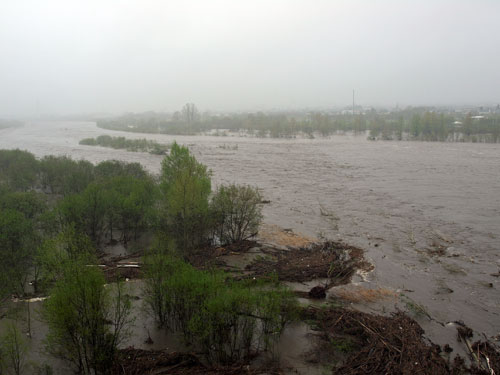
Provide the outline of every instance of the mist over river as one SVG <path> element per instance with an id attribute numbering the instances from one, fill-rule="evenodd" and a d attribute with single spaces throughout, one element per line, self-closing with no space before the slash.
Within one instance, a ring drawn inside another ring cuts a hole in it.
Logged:
<path id="1" fill-rule="evenodd" d="M 264 205 L 265 222 L 311 236 L 322 236 L 347 242 L 365 249 L 375 268 L 364 282 L 401 291 L 423 306 L 434 319 L 442 323 L 461 320 L 475 330 L 492 337 L 500 333 L 500 279 L 494 276 L 500 269 L 500 144 L 368 141 L 365 136 L 338 136 L 314 139 L 269 139 L 235 136 L 176 136 L 115 132 L 97 128 L 94 122 L 32 122 L 20 127 L 0 130 L 0 148 L 29 150 L 38 157 L 46 155 L 67 155 L 75 159 L 85 159 L 95 162 L 110 159 L 139 162 L 152 172 L 159 172 L 162 156 L 77 144 L 81 139 L 106 134 L 131 138 L 147 138 L 162 143 L 176 142 L 188 145 L 196 157 L 213 171 L 214 184 L 225 182 L 245 183 L 259 187 L 269 204 Z M 449 330 L 425 318 L 418 320 L 435 343 L 444 343 L 456 334 L 455 329 Z"/>

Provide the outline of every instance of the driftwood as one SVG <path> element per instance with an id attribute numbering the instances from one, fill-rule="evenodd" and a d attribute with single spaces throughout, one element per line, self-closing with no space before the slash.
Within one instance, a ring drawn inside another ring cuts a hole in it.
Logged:
<path id="1" fill-rule="evenodd" d="M 256 276 L 260 277 L 271 274 L 276 273 L 280 281 L 305 282 L 317 279 L 328 279 L 324 289 L 327 289 L 335 285 L 347 284 L 358 269 L 370 270 L 373 266 L 364 259 L 363 250 L 340 242 L 327 241 L 304 248 L 296 248 L 288 250 L 282 250 L 276 249 L 273 252 L 273 257 L 260 259 L 249 265 L 244 270 L 253 272 L 251 276 Z"/>
<path id="2" fill-rule="evenodd" d="M 186 375 L 184 374 L 199 375 L 205 374 L 214 375 L 238 375 L 242 374 L 255 375 L 260 374 L 279 375 L 283 372 L 278 368 L 273 367 L 257 368 L 252 368 L 247 364 L 234 364 L 223 366 L 209 367 L 193 353 L 181 353 L 158 350 L 143 350 L 130 347 L 119 351 L 110 375 L 140 375 L 144 374 L 159 375 Z"/>

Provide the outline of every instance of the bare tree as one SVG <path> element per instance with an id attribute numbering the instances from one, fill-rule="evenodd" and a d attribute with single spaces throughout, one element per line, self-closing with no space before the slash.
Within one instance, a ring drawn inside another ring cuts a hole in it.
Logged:
<path id="1" fill-rule="evenodd" d="M 186 103 L 183 107 L 181 113 L 182 111 L 182 117 L 184 121 L 188 124 L 192 124 L 197 121 L 198 121 L 199 117 L 199 112 L 195 104 L 193 103 Z"/>

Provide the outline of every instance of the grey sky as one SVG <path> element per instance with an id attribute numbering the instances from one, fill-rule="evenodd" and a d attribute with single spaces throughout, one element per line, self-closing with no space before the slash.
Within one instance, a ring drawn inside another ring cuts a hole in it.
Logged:
<path id="1" fill-rule="evenodd" d="M 500 102 L 500 1 L 420 0 L 310 1 L 245 1 L 59 0 L 0 0 L 0 116 L 17 116 L 50 113 L 114 112 L 151 110 L 168 111 L 178 109 L 187 101 L 194 102 L 202 109 L 219 109 L 223 110 L 341 106 L 350 103 L 353 87 L 357 93 L 357 103 L 368 105 L 394 105 L 490 103 Z"/>

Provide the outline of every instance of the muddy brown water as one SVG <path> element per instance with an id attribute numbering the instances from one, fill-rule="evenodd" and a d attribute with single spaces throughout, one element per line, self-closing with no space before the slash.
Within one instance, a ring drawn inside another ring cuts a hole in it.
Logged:
<path id="1" fill-rule="evenodd" d="M 0 148 L 29 150 L 39 157 L 50 154 L 65 155 L 94 162 L 110 159 L 139 162 L 152 172 L 159 172 L 162 157 L 149 154 L 78 145 L 79 139 L 106 134 L 136 138 L 147 138 L 163 143 L 178 142 L 189 146 L 195 156 L 212 170 L 214 184 L 230 182 L 245 183 L 257 186 L 271 203 L 264 206 L 265 222 L 308 235 L 340 239 L 366 250 L 367 256 L 376 266 L 364 283 L 399 290 L 426 309 L 433 318 L 443 323 L 460 319 L 475 330 L 491 337 L 500 334 L 500 279 L 493 276 L 500 269 L 500 145 L 491 144 L 369 141 L 363 136 L 337 136 L 315 139 L 264 139 L 240 136 L 176 136 L 115 132 L 97 128 L 93 122 L 31 122 L 21 127 L 0 130 Z M 419 322 L 433 341 L 442 344 L 455 338 L 455 330 L 421 318 Z M 439 248 L 444 249 L 444 256 L 434 256 L 429 254 Z M 384 306 L 372 306 L 372 310 L 385 310 Z"/>

